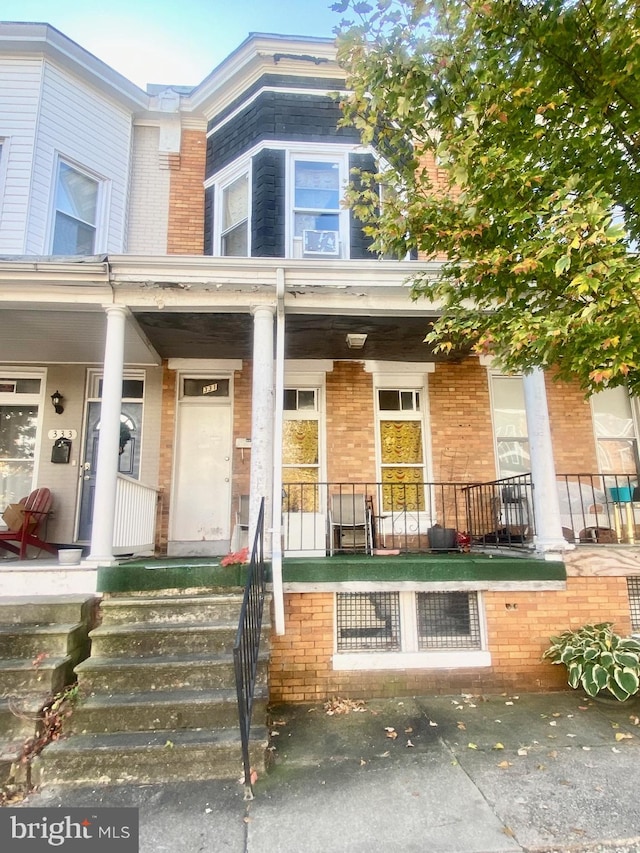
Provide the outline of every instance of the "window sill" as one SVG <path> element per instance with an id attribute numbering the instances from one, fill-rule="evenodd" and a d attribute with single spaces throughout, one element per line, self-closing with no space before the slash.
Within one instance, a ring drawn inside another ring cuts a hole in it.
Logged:
<path id="1" fill-rule="evenodd" d="M 371 652 L 363 651 L 334 653 L 333 658 L 333 670 L 338 671 L 410 669 L 429 669 L 478 668 L 491 666 L 491 655 L 489 651 L 477 650 L 444 650 L 424 652 Z"/>

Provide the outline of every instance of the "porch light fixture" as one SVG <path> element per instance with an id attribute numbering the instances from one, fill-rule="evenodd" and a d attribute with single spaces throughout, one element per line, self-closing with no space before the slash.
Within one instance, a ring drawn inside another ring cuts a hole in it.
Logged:
<path id="1" fill-rule="evenodd" d="M 348 348 L 353 349 L 362 349 L 364 346 L 367 338 L 367 334 L 357 333 L 348 333 L 346 336 L 346 341 Z"/>
<path id="2" fill-rule="evenodd" d="M 51 396 L 52 404 L 55 410 L 56 414 L 62 414 L 64 411 L 64 407 L 62 406 L 62 402 L 63 398 L 60 392 L 57 389 Z"/>

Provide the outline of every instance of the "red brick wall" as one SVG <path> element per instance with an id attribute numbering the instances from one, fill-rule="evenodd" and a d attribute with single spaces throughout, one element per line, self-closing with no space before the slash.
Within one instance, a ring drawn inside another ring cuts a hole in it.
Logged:
<path id="1" fill-rule="evenodd" d="M 170 165 L 171 171 L 167 249 L 167 254 L 191 254 L 202 255 L 204 243 L 204 189 L 203 184 L 205 172 L 206 136 L 204 132 L 182 130 L 180 157 L 173 159 Z"/>
<path id="2" fill-rule="evenodd" d="M 522 592 L 484 592 L 483 599 L 486 616 L 488 648 L 492 655 L 492 664 L 490 668 L 445 670 L 399 670 L 344 672 L 331 670 L 334 645 L 334 593 L 293 593 L 285 596 L 285 635 L 271 637 L 270 697 L 273 702 L 319 702 L 336 695 L 353 698 L 468 692 L 500 692 L 506 690 L 551 690 L 566 687 L 565 668 L 540 660 L 550 637 L 568 628 L 599 621 L 613 621 L 618 632 L 625 635 L 631 630 L 625 577 L 568 578 L 566 591 Z"/>
<path id="3" fill-rule="evenodd" d="M 377 480 L 375 457 L 375 429 L 372 375 L 365 372 L 363 364 L 358 362 L 335 361 L 333 371 L 326 374 L 326 413 L 327 474 L 329 482 L 373 482 Z"/>

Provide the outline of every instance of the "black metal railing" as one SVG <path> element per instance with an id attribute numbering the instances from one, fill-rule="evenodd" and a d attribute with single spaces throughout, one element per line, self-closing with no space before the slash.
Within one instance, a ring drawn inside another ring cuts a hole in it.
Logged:
<path id="1" fill-rule="evenodd" d="M 264 497 L 261 502 L 251 554 L 236 638 L 233 650 L 244 775 L 245 800 L 253 799 L 253 787 L 249 745 L 252 712 L 258 665 L 266 584 L 266 574 L 264 558 Z"/>
<path id="2" fill-rule="evenodd" d="M 640 492 L 637 475 L 607 475 L 580 473 L 576 474 L 563 474 L 558 476 L 558 487 L 560 519 L 565 539 L 576 544 L 635 544 L 639 540 L 635 529 L 640 526 Z"/>
<path id="3" fill-rule="evenodd" d="M 481 547 L 497 546 L 513 549 L 528 549 L 532 547 L 535 533 L 535 519 L 533 499 L 533 489 L 530 473 L 486 482 L 466 485 L 462 490 L 465 496 L 467 523 L 467 532 L 471 547 Z"/>
<path id="4" fill-rule="evenodd" d="M 289 556 L 384 551 L 429 552 L 495 548 L 525 551 L 533 550 L 536 525 L 531 474 L 527 474 L 479 483 L 429 482 L 292 482 L 284 484 L 282 500 L 284 553 Z M 560 522 L 565 539 L 571 543 L 640 544 L 640 487 L 635 475 L 559 474 L 557 478 Z"/>

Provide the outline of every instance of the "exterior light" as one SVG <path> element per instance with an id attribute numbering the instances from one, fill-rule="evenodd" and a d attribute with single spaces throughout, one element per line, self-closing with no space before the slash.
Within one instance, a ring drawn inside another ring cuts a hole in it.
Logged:
<path id="1" fill-rule="evenodd" d="M 367 338 L 367 334 L 355 333 L 348 333 L 346 336 L 346 340 L 347 346 L 351 349 L 362 349 L 364 346 Z"/>
<path id="2" fill-rule="evenodd" d="M 52 404 L 57 414 L 61 414 L 64 412 L 64 408 L 62 404 L 63 397 L 57 389 L 51 396 Z"/>

